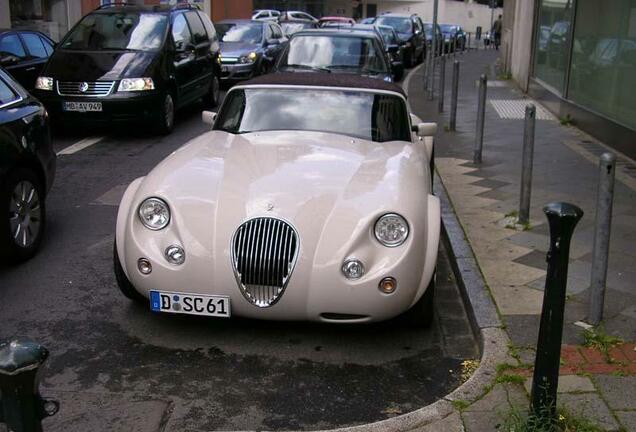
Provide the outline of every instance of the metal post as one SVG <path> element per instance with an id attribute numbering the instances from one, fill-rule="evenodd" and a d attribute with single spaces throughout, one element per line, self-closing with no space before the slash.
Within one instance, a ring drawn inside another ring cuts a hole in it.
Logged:
<path id="1" fill-rule="evenodd" d="M 613 153 L 603 153 L 600 158 L 600 171 L 596 211 L 596 221 L 593 252 L 588 320 L 589 324 L 596 326 L 602 321 L 603 313 L 608 263 L 614 188 L 616 157 Z"/>
<path id="2" fill-rule="evenodd" d="M 471 50 L 472 40 L 472 33 L 470 32 L 468 32 L 468 41 L 467 46 L 469 51 Z"/>
<path id="3" fill-rule="evenodd" d="M 41 420 L 46 417 L 54 415 L 59 409 L 58 402 L 42 398 L 39 393 L 39 384 L 41 367 L 48 356 L 48 351 L 40 345 L 29 341 L 21 340 L 0 343 L 0 423 L 5 423 L 11 432 L 42 432 Z"/>
<path id="4" fill-rule="evenodd" d="M 453 65 L 452 85 L 451 102 L 451 107 L 449 127 L 450 131 L 455 131 L 456 129 L 457 106 L 458 100 L 459 73 L 460 69 L 460 62 L 456 60 Z"/>
<path id="5" fill-rule="evenodd" d="M 440 60 L 440 74 L 439 83 L 438 106 L 438 112 L 442 113 L 444 110 L 445 86 L 445 79 L 446 59 L 444 55 Z"/>
<path id="6" fill-rule="evenodd" d="M 482 160 L 483 139 L 484 133 L 485 110 L 487 87 L 487 76 L 483 73 L 480 78 L 479 91 L 478 108 L 475 141 L 473 162 L 476 164 L 481 164 Z"/>
<path id="7" fill-rule="evenodd" d="M 428 92 L 428 99 L 431 100 L 434 98 L 433 93 L 435 70 L 435 59 L 437 52 L 437 34 L 436 30 L 437 26 L 439 0 L 433 0 L 433 18 L 432 39 L 432 43 L 431 48 L 432 54 L 430 62 L 431 66 L 429 70 L 430 74 L 428 81 L 429 81 Z"/>
<path id="8" fill-rule="evenodd" d="M 523 150 L 522 163 L 521 188 L 520 195 L 519 218 L 518 222 L 521 224 L 528 224 L 530 219 L 530 210 L 531 194 L 534 146 L 536 112 L 536 108 L 533 103 L 526 106 L 525 115 Z"/>
<path id="9" fill-rule="evenodd" d="M 538 423 L 542 425 L 556 425 L 557 393 L 566 291 L 570 241 L 576 225 L 583 215 L 583 211 L 576 206 L 568 203 L 557 202 L 549 204 L 543 208 L 549 222 L 550 236 L 550 246 L 547 255 L 547 273 L 537 347 L 531 394 L 531 413 Z"/>
<path id="10" fill-rule="evenodd" d="M 457 44 L 457 40 L 456 36 L 455 36 L 452 41 L 453 58 L 454 57 L 456 56 Z"/>

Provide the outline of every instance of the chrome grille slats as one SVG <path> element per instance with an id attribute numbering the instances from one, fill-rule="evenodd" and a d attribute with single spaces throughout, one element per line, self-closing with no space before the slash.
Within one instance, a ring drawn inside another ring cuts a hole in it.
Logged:
<path id="1" fill-rule="evenodd" d="M 269 217 L 257 217 L 249 220 L 240 225 L 234 233 L 231 243 L 232 266 L 240 289 L 245 298 L 253 304 L 259 307 L 269 307 L 276 303 L 283 294 L 295 266 L 298 254 L 298 240 L 297 233 L 291 225 L 280 219 Z"/>
<path id="2" fill-rule="evenodd" d="M 98 97 L 108 96 L 112 91 L 116 81 L 97 81 L 93 82 L 71 81 L 57 81 L 56 84 L 58 94 L 62 96 Z M 81 92 L 80 88 L 85 83 L 86 90 Z"/>

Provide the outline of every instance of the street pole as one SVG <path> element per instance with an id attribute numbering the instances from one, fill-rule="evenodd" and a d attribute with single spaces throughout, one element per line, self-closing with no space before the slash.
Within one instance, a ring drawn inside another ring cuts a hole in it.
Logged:
<path id="1" fill-rule="evenodd" d="M 532 421 L 541 426 L 553 426 L 557 424 L 557 392 L 559 376 L 561 346 L 563 329 L 570 242 L 576 225 L 583 215 L 583 211 L 575 205 L 556 201 L 543 208 L 549 222 L 550 240 L 550 246 L 547 255 L 547 271 L 542 308 L 531 392 L 531 405 Z"/>
<path id="2" fill-rule="evenodd" d="M 483 73 L 480 78 L 479 89 L 478 109 L 475 140 L 473 164 L 482 164 L 482 155 L 484 131 L 485 114 L 485 110 L 487 91 L 487 76 Z"/>
<path id="3" fill-rule="evenodd" d="M 455 131 L 456 129 L 457 106 L 458 100 L 459 73 L 460 69 L 460 62 L 455 59 L 453 66 L 452 84 L 451 103 L 451 109 L 449 127 L 450 131 Z"/>
<path id="4" fill-rule="evenodd" d="M 445 85 L 445 77 L 446 61 L 446 57 L 442 56 L 440 60 L 440 73 L 439 84 L 438 107 L 438 112 L 441 113 L 444 111 Z"/>
<path id="5" fill-rule="evenodd" d="M 602 321 L 605 293 L 608 264 L 613 200 L 616 160 L 616 156 L 611 153 L 605 153 L 600 157 L 599 171 L 600 175 L 599 180 L 596 210 L 596 222 L 593 249 L 588 323 L 596 327 Z"/>
<path id="6" fill-rule="evenodd" d="M 433 17 L 432 40 L 432 54 L 430 62 L 429 75 L 428 99 L 432 100 L 434 96 L 433 93 L 435 70 L 435 56 L 437 52 L 437 34 L 436 30 L 437 28 L 438 12 L 439 0 L 434 0 L 433 3 L 434 8 L 433 11 Z"/>
<path id="7" fill-rule="evenodd" d="M 492 30 L 493 28 L 494 18 L 495 0 L 490 0 L 491 15 L 490 20 L 490 27 L 489 32 L 490 30 L 490 37 L 491 41 L 490 41 L 492 44 L 493 35 Z"/>
<path id="8" fill-rule="evenodd" d="M 530 216 L 531 189 L 532 183 L 533 158 L 535 131 L 536 109 L 533 103 L 526 106 L 524 132 L 522 164 L 521 187 L 520 198 L 519 217 L 518 222 L 525 225 L 529 224 Z"/>

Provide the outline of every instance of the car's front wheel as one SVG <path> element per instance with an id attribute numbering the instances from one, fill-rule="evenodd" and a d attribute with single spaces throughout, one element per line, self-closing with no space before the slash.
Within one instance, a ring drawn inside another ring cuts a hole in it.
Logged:
<path id="1" fill-rule="evenodd" d="M 403 322 L 410 327 L 415 328 L 422 328 L 422 329 L 430 327 L 433 322 L 435 311 L 434 303 L 436 280 L 436 274 L 434 273 L 425 292 L 415 305 L 414 305 L 400 317 Z"/>
<path id="2" fill-rule="evenodd" d="M 43 188 L 39 179 L 31 170 L 20 168 L 10 173 L 0 193 L 0 206 L 3 210 L 0 214 L 5 215 L 0 222 L 0 255 L 3 261 L 14 263 L 22 262 L 32 257 L 36 252 L 42 240 L 44 232 L 46 219 L 45 206 L 45 196 Z"/>
<path id="3" fill-rule="evenodd" d="M 215 107 L 219 105 L 220 99 L 220 81 L 218 76 L 214 75 L 212 81 L 210 85 L 210 89 L 205 99 L 206 104 L 207 104 L 211 107 Z"/>
<path id="4" fill-rule="evenodd" d="M 116 242 L 113 248 L 113 264 L 116 281 L 121 292 L 129 299 L 141 304 L 147 302 L 147 299 L 143 296 L 137 291 L 129 280 L 125 273 L 121 264 L 117 250 Z"/>
<path id="5" fill-rule="evenodd" d="M 170 93 L 166 93 L 158 113 L 158 130 L 160 134 L 166 135 L 171 133 L 174 127 L 175 111 L 175 105 L 173 97 Z"/>

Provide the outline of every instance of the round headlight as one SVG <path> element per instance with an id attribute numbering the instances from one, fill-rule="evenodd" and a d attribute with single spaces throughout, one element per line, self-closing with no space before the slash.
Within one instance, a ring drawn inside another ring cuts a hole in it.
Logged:
<path id="1" fill-rule="evenodd" d="M 343 264 L 341 269 L 344 275 L 349 279 L 358 279 L 363 276 L 365 271 L 364 266 L 362 262 L 354 258 L 351 258 L 346 260 Z"/>
<path id="2" fill-rule="evenodd" d="M 400 215 L 393 213 L 388 213 L 379 218 L 375 225 L 374 232 L 378 241 L 387 247 L 395 247 L 399 246 L 405 242 L 409 233 L 409 227 L 405 219 Z"/>
<path id="3" fill-rule="evenodd" d="M 166 227 L 170 221 L 170 211 L 168 205 L 162 200 L 158 198 L 148 198 L 142 202 L 139 208 L 138 215 L 143 225 L 152 230 L 160 230 Z"/>

